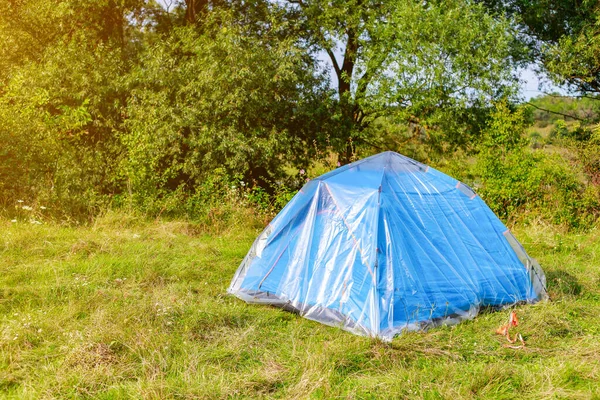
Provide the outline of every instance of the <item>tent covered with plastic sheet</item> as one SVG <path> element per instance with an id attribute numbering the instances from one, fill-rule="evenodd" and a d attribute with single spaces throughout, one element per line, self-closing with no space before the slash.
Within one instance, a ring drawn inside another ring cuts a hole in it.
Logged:
<path id="1" fill-rule="evenodd" d="M 272 221 L 256 240 L 234 276 L 228 291 L 247 302 L 271 304 L 295 311 L 307 318 L 363 335 L 374 336 L 389 340 L 405 329 L 414 330 L 443 323 L 453 323 L 474 317 L 482 306 L 500 306 L 522 302 L 534 302 L 546 297 L 545 278 L 539 264 L 527 255 L 522 246 L 482 200 L 466 185 L 434 169 L 394 152 L 385 152 L 342 167 L 309 181 Z"/>

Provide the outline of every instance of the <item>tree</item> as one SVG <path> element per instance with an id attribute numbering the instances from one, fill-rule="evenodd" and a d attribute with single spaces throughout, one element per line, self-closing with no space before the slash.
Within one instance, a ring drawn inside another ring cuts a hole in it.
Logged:
<path id="1" fill-rule="evenodd" d="M 584 94 L 600 94 L 600 10 L 595 14 L 596 20 L 582 27 L 580 31 L 574 34 L 562 36 L 557 43 L 551 44 L 544 48 L 544 64 L 552 80 L 558 84 L 566 85 Z"/>
<path id="2" fill-rule="evenodd" d="M 561 37 L 573 34 L 578 32 L 593 19 L 594 11 L 597 7 L 597 0 L 591 0 L 483 0 L 482 3 L 495 14 L 501 14 L 506 13 L 516 18 L 522 32 L 529 36 L 521 38 L 528 40 L 528 44 L 539 51 L 541 43 L 557 43 Z"/>
<path id="3" fill-rule="evenodd" d="M 337 145 L 346 149 L 341 155 L 345 163 L 351 159 L 354 142 L 368 141 L 367 127 L 380 116 L 391 116 L 398 122 L 417 124 L 431 134 L 444 124 L 445 111 L 480 103 L 488 104 L 492 99 L 512 94 L 514 78 L 511 74 L 512 69 L 510 51 L 513 39 L 509 22 L 502 18 L 494 18 L 486 13 L 485 9 L 469 1 L 453 0 L 441 2 L 422 2 L 411 0 L 382 1 L 378 0 L 288 0 L 289 10 L 298 16 L 306 33 L 305 40 L 328 54 L 337 78 L 337 89 L 343 132 Z"/>
<path id="4" fill-rule="evenodd" d="M 506 13 L 514 17 L 520 32 L 519 39 L 530 48 L 529 61 L 541 67 L 540 73 L 547 73 L 554 83 L 569 86 L 575 91 L 586 93 L 600 93 L 600 85 L 600 7 L 596 0 L 483 0 L 483 4 L 495 13 Z"/>
<path id="5" fill-rule="evenodd" d="M 216 174 L 225 174 L 229 179 L 270 188 L 282 177 L 283 167 L 290 165 L 307 165 L 313 140 L 326 133 L 329 116 L 329 90 L 324 79 L 315 68 L 314 60 L 293 36 L 286 38 L 286 23 L 279 18 L 281 9 L 273 4 L 271 14 L 258 35 L 251 28 L 238 25 L 232 12 L 214 11 L 205 17 L 201 32 L 193 27 L 179 27 L 170 36 L 147 51 L 140 66 L 131 75 L 132 88 L 125 133 L 121 139 L 128 151 L 124 172 L 139 203 L 150 203 L 180 193 L 191 195 Z"/>
<path id="6" fill-rule="evenodd" d="M 7 202 L 23 199 L 30 201 L 59 202 L 74 213 L 94 206 L 102 196 L 118 191 L 119 184 L 115 180 L 115 162 L 122 154 L 115 134 L 120 128 L 124 118 L 122 109 L 128 98 L 123 78 L 137 55 L 139 39 L 139 18 L 147 7 L 142 0 L 63 1 L 51 0 L 2 2 L 5 13 L 0 13 L 0 48 L 3 53 L 0 78 L 0 141 L 3 145 L 0 154 L 0 200 Z"/>

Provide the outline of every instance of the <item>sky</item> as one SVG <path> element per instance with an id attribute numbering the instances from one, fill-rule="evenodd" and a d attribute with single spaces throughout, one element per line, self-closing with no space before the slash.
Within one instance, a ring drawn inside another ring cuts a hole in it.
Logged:
<path id="1" fill-rule="evenodd" d="M 521 87 L 521 91 L 524 98 L 527 101 L 534 97 L 545 94 L 545 93 L 556 92 L 566 95 L 568 94 L 566 88 L 562 88 L 554 85 L 549 84 L 546 82 L 543 83 L 543 87 L 540 91 L 540 80 L 537 76 L 532 67 L 531 68 L 521 71 L 521 79 L 524 81 Z"/>

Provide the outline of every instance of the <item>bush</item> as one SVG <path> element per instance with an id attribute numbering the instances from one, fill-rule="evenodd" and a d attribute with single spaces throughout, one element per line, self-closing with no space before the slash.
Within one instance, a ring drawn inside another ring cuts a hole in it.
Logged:
<path id="1" fill-rule="evenodd" d="M 600 185 L 600 123 L 592 131 L 590 135 L 589 140 L 578 143 L 577 148 L 578 156 L 584 171 L 590 181 L 591 184 L 596 185 Z"/>
<path id="2" fill-rule="evenodd" d="M 263 37 L 254 37 L 235 22 L 233 14 L 214 11 L 204 23 L 202 34 L 191 28 L 176 28 L 169 37 L 146 53 L 139 68 L 130 76 L 133 87 L 126 124 L 128 131 L 121 137 L 128 156 L 122 167 L 123 174 L 130 181 L 134 203 L 146 209 L 150 203 L 170 197 L 172 193 L 185 193 L 193 197 L 203 192 L 218 169 L 219 179 L 226 179 L 230 185 L 243 180 L 251 187 L 262 187 L 272 195 L 275 191 L 275 182 L 284 178 L 284 168 L 289 165 L 307 165 L 312 140 L 321 128 L 320 118 L 327 118 L 325 96 L 329 90 L 310 59 L 306 58 L 298 43 L 290 40 L 273 41 L 273 36 L 284 35 L 284 28 L 273 23 Z M 259 205 L 266 201 L 261 188 L 249 194 Z"/>
<path id="3" fill-rule="evenodd" d="M 553 128 L 550 133 L 550 136 L 552 139 L 557 138 L 568 138 L 569 136 L 569 131 L 565 121 L 563 119 L 559 119 L 555 121 L 555 124 Z"/>
<path id="4" fill-rule="evenodd" d="M 119 60 L 120 50 L 99 45 L 94 51 L 80 51 L 83 44 L 78 37 L 46 52 L 43 62 L 24 65 L 12 75 L 0 93 L 0 141 L 3 145 L 0 155 L 0 205 L 9 206 L 19 199 L 31 204 L 44 205 L 58 216 L 62 214 L 82 218 L 89 218 L 108 204 L 111 195 L 117 192 L 118 180 L 116 171 L 122 151 L 119 147 L 114 132 L 121 122 L 119 114 L 113 112 L 119 107 L 121 94 L 116 86 L 125 68 Z M 97 75 L 89 77 L 89 70 L 95 70 Z M 108 88 L 105 79 L 113 83 Z"/>
<path id="5" fill-rule="evenodd" d="M 507 105 L 500 103 L 497 107 L 488 124 L 474 170 L 476 175 L 480 180 L 480 194 L 489 206 L 504 220 L 518 220 L 533 215 L 540 216 L 555 223 L 577 228 L 582 227 L 596 220 L 600 212 L 597 190 L 586 186 L 579 178 L 576 171 L 558 155 L 549 155 L 529 148 L 524 134 L 525 128 L 521 110 L 511 111 Z"/>
<path id="6" fill-rule="evenodd" d="M 543 147 L 543 144 L 544 140 L 541 134 L 537 131 L 534 131 L 529 134 L 530 144 L 531 142 L 531 147 L 535 149 Z"/>

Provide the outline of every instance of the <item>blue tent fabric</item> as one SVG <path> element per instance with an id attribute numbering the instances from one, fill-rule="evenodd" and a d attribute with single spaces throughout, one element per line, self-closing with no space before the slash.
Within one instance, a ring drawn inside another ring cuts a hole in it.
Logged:
<path id="1" fill-rule="evenodd" d="M 404 330 L 416 330 L 443 323 L 453 323 L 473 318 L 483 306 L 499 307 L 520 302 L 535 302 L 546 297 L 544 274 L 536 261 L 528 256 L 522 246 L 482 200 L 466 185 L 434 169 L 394 152 L 385 152 L 336 169 L 308 182 L 272 221 L 256 240 L 234 276 L 228 291 L 247 302 L 271 304 L 295 311 L 307 318 L 363 335 L 390 340 Z"/>

